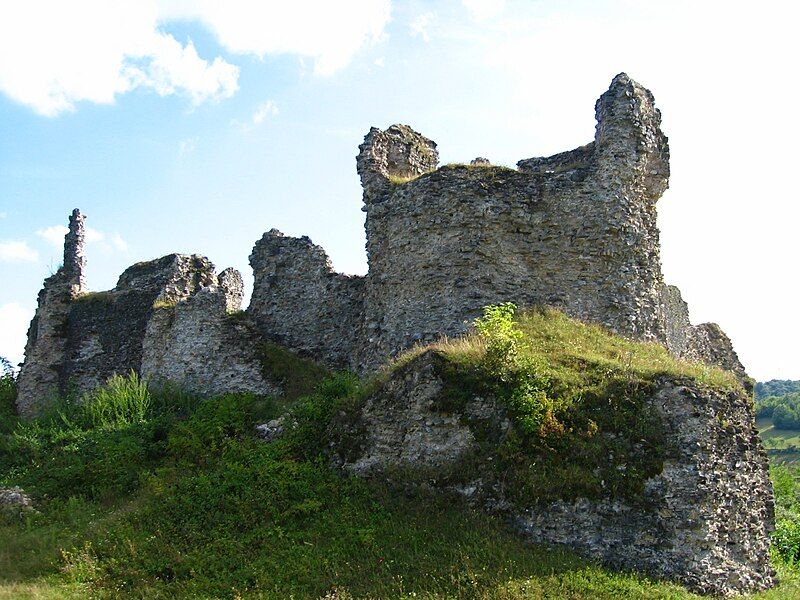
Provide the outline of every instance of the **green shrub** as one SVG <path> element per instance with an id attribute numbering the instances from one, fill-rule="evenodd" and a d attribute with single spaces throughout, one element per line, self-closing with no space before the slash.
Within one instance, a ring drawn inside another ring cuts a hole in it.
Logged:
<path id="1" fill-rule="evenodd" d="M 778 555 L 780 559 L 791 565 L 800 565 L 800 470 L 797 466 L 781 465 L 774 465 L 770 470 L 775 498 L 776 512 L 776 529 L 771 536 L 773 549 Z"/>
<path id="2" fill-rule="evenodd" d="M 169 435 L 168 446 L 171 456 L 180 461 L 198 465 L 206 464 L 221 453 L 231 441 L 247 436 L 253 437 L 252 422 L 249 418 L 249 410 L 255 398 L 251 395 L 226 395 L 199 404 L 196 410 L 187 421 L 178 423 Z"/>
<path id="3" fill-rule="evenodd" d="M 0 356 L 0 435 L 11 430 L 16 422 L 16 373 L 10 361 L 4 357 Z"/>
<path id="4" fill-rule="evenodd" d="M 783 561 L 793 566 L 800 564 L 800 515 L 795 515 L 791 518 L 785 518 L 779 519 L 776 523 L 776 528 L 771 537 L 773 547 Z"/>

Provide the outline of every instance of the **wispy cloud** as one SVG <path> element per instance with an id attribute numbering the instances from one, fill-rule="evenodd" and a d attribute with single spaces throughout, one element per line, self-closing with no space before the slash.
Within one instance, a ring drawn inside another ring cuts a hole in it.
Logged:
<path id="1" fill-rule="evenodd" d="M 275 116 L 279 114 L 278 106 L 272 100 L 268 100 L 257 108 L 252 117 L 252 122 L 256 125 L 260 124 L 268 117 Z"/>
<path id="2" fill-rule="evenodd" d="M 107 234 L 90 227 L 87 227 L 85 231 L 86 240 L 87 244 L 96 244 L 103 252 L 110 252 L 114 250 L 124 252 L 128 250 L 128 245 L 119 233 Z M 36 234 L 52 246 L 56 248 L 62 248 L 64 241 L 64 237 L 68 231 L 68 227 L 61 225 L 54 225 L 49 227 L 38 230 Z"/>
<path id="3" fill-rule="evenodd" d="M 4 219 L 8 216 L 6 212 L 0 212 L 0 219 Z"/>
<path id="4" fill-rule="evenodd" d="M 38 253 L 33 249 L 24 241 L 9 240 L 0 242 L 0 262 L 8 262 L 12 263 L 19 262 L 34 262 L 38 260 Z"/>
<path id="5" fill-rule="evenodd" d="M 462 4 L 466 7 L 472 19 L 476 21 L 486 21 L 499 15 L 505 7 L 505 0 L 462 0 Z"/>
<path id="6" fill-rule="evenodd" d="M 128 248 L 128 243 L 117 233 L 115 233 L 109 237 L 109 243 L 116 249 L 122 252 L 127 252 Z"/>
<path id="7" fill-rule="evenodd" d="M 139 88 L 150 89 L 163 96 L 177 94 L 187 96 L 193 105 L 230 97 L 238 91 L 239 67 L 218 55 L 214 59 L 201 57 L 191 40 L 182 43 L 164 29 L 173 21 L 194 22 L 208 29 L 227 52 L 236 55 L 293 54 L 311 59 L 317 75 L 331 75 L 348 64 L 363 44 L 380 38 L 390 16 L 391 0 L 341 0 L 321 3 L 315 0 L 295 0 L 289 4 L 281 0 L 214 2 L 98 2 L 90 0 L 28 0 L 3 3 L 0 7 L 0 90 L 16 101 L 33 108 L 37 113 L 52 117 L 73 109 L 81 101 L 112 104 L 117 96 Z"/>
<path id="8" fill-rule="evenodd" d="M 64 241 L 64 237 L 67 233 L 69 231 L 67 227 L 62 225 L 54 225 L 37 231 L 36 234 L 51 245 L 57 247 L 63 246 Z"/>
<path id="9" fill-rule="evenodd" d="M 431 41 L 428 29 L 436 16 L 434 12 L 427 12 L 417 16 L 410 24 L 411 36 L 414 37 L 421 37 L 426 43 Z"/>

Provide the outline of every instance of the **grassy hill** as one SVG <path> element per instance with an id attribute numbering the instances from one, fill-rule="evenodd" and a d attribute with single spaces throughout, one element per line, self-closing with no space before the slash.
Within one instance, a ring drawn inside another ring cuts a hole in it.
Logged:
<path id="1" fill-rule="evenodd" d="M 763 417 L 756 420 L 756 425 L 765 447 L 773 463 L 796 463 L 800 464 L 800 430 L 796 429 L 781 429 L 775 428 L 770 417 Z"/>
<path id="2" fill-rule="evenodd" d="M 235 395 L 203 400 L 174 389 L 151 389 L 134 377 L 113 379 L 106 388 L 79 402 L 65 398 L 47 414 L 30 423 L 20 423 L 10 412 L 14 384 L 7 376 L 0 385 L 0 486 L 20 485 L 35 498 L 38 511 L 19 518 L 0 515 L 0 598 L 490 598 L 509 600 L 528 598 L 697 598 L 676 585 L 649 581 L 635 574 L 613 572 L 563 550 L 523 544 L 501 521 L 471 512 L 448 499 L 344 477 L 330 469 L 324 454 L 330 439 L 329 422 L 372 386 L 347 374 L 331 375 L 298 359 L 279 374 L 293 393 L 282 399 Z M 610 345 L 597 328 L 583 326 L 556 315 L 541 314 L 528 316 L 523 328 L 536 342 L 536 351 L 551 358 L 544 367 L 550 379 L 594 387 L 593 373 L 580 365 L 594 364 L 605 373 L 624 366 L 626 374 L 694 369 L 691 375 L 728 386 L 729 380 L 715 371 L 674 363 L 656 346 L 635 347 L 621 339 Z M 800 578 L 789 560 L 777 559 L 784 582 L 779 588 L 753 597 L 763 599 L 800 597 Z M 253 426 L 288 412 L 291 425 L 283 436 L 268 444 L 256 439 Z M 483 351 L 473 339 L 450 346 L 453 357 L 463 360 Z M 798 498 L 794 480 L 781 473 L 782 497 L 788 506 Z M 272 348 L 271 360 L 285 366 L 287 362 Z"/>

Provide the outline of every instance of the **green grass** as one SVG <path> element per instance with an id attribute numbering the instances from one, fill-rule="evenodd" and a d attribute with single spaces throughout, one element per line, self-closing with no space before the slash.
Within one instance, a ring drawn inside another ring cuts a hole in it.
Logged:
<path id="1" fill-rule="evenodd" d="M 263 342 L 258 349 L 258 356 L 264 376 L 269 380 L 277 381 L 282 385 L 284 400 L 291 401 L 311 393 L 319 383 L 330 375 L 329 371 L 311 359 L 301 357 L 272 342 Z"/>
<path id="2" fill-rule="evenodd" d="M 73 300 L 76 302 L 100 304 L 110 304 L 113 302 L 114 296 L 112 292 L 108 291 L 100 291 L 98 292 L 86 292 L 79 295 Z"/>
<path id="3" fill-rule="evenodd" d="M 75 485 L 54 472 L 62 467 L 47 460 L 17 461 L 16 476 L 33 469 L 49 473 L 27 481 L 42 511 L 25 522 L 0 522 L 0 597 L 265 598 L 314 598 L 335 592 L 339 598 L 693 598 L 677 586 L 653 583 L 633 574 L 614 574 L 562 550 L 525 545 L 499 521 L 459 508 L 447 499 L 397 494 L 392 489 L 337 475 L 320 459 L 329 419 L 356 392 L 354 379 L 342 376 L 320 387 L 318 393 L 299 401 L 291 413 L 296 426 L 283 438 L 269 445 L 256 441 L 252 435 L 254 397 L 229 396 L 198 404 L 193 414 L 171 421 L 164 447 L 152 461 L 140 463 L 136 488 L 98 499 L 89 486 Z M 128 456 L 91 429 L 87 433 L 112 459 L 95 478 L 109 477 L 108 464 L 126 473 Z M 56 497 L 42 493 L 42 480 L 60 480 L 63 492 Z M 81 454 L 88 468 L 101 457 Z M 50 434 L 51 454 L 61 444 Z M 142 435 L 144 445 L 158 445 L 157 441 Z M 150 411 L 153 421 L 165 417 Z M 133 422 L 128 428 L 141 432 Z"/>
<path id="4" fill-rule="evenodd" d="M 500 441 L 487 437 L 479 424 L 467 423 L 484 446 L 476 459 L 481 464 L 485 455 L 497 455 L 489 473 L 479 463 L 474 469 L 461 465 L 452 476 L 466 478 L 492 476 L 509 483 L 519 501 L 546 503 L 557 499 L 614 497 L 631 502 L 644 501 L 644 483 L 662 470 L 663 462 L 677 451 L 669 445 L 662 419 L 646 400 L 662 376 L 690 381 L 702 388 L 743 391 L 736 377 L 720 369 L 675 359 L 660 345 L 635 342 L 611 334 L 601 327 L 576 321 L 553 309 L 538 309 L 516 314 L 513 304 L 488 307 L 471 335 L 408 352 L 376 379 L 375 385 L 430 348 L 442 359 L 439 373 L 447 383 L 439 409 L 463 414 L 463 406 L 474 397 L 496 397 L 506 406 L 515 426 L 510 435 Z"/>
<path id="5" fill-rule="evenodd" d="M 391 183 L 395 185 L 401 185 L 409 182 L 419 178 L 420 175 L 401 176 L 393 174 L 387 175 L 387 180 Z"/>
<path id="6" fill-rule="evenodd" d="M 776 463 L 795 463 L 800 462 L 800 430 L 779 429 L 775 428 L 770 417 L 763 417 L 756 420 L 756 426 L 769 456 L 772 461 Z"/>
<path id="7" fill-rule="evenodd" d="M 546 375 L 565 389 L 585 389 L 592 386 L 598 374 L 606 373 L 613 376 L 646 382 L 660 376 L 667 376 L 691 379 L 702 385 L 724 390 L 739 390 L 742 386 L 732 373 L 703 363 L 675 359 L 661 344 L 637 342 L 612 334 L 599 325 L 585 323 L 568 317 L 556 309 L 544 308 L 530 310 L 514 315 L 515 326 L 521 332 L 524 343 L 520 348 L 524 355 L 541 362 Z M 465 337 L 432 345 L 453 360 L 464 363 L 478 363 L 486 352 L 486 338 L 475 332 Z M 423 349 L 417 348 L 401 360 L 406 362 Z"/>
<path id="8" fill-rule="evenodd" d="M 434 497 L 342 476 L 329 468 L 325 452 L 334 434 L 332 419 L 351 409 L 376 383 L 363 383 L 348 374 L 331 377 L 325 370 L 276 346 L 265 346 L 264 367 L 285 383 L 291 400 L 230 395 L 203 401 L 173 388 L 149 389 L 132 377 L 112 384 L 82 404 L 64 403 L 32 423 L 11 422 L 0 433 L 0 485 L 22 485 L 34 498 L 39 512 L 22 521 L 0 520 L 0 598 L 337 598 L 590 599 L 645 598 L 679 599 L 698 598 L 675 585 L 650 581 L 635 574 L 613 572 L 563 550 L 524 544 L 502 521 L 470 511 L 446 497 Z M 563 392 L 569 384 L 586 396 L 609 381 L 639 382 L 666 372 L 705 377 L 709 385 L 734 385 L 724 377 L 665 359 L 653 348 L 612 339 L 600 329 L 586 328 L 555 313 L 544 312 L 521 316 L 506 334 L 514 338 L 516 329 L 525 332 L 526 344 L 514 343 L 519 359 L 491 362 L 492 336 L 475 337 L 436 346 L 457 367 L 494 364 L 500 376 L 535 367 L 536 384 L 546 381 L 554 403 L 579 400 Z M 254 439 L 253 425 L 286 413 L 287 433 L 269 445 Z M 753 597 L 766 600 L 800 596 L 800 584 L 793 566 L 780 563 L 785 582 L 776 590 Z M 540 365 L 535 356 L 552 353 L 552 364 Z M 648 362 L 652 357 L 663 362 L 655 367 Z"/>

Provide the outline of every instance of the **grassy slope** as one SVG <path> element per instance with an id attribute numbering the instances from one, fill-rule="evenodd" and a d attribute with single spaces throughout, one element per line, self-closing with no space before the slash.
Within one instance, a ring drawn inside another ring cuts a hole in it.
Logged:
<path id="1" fill-rule="evenodd" d="M 22 522 L 0 521 L 0 598 L 177 597 L 313 598 L 323 596 L 343 598 L 695 598 L 677 586 L 650 582 L 634 575 L 613 573 L 564 551 L 524 545 L 498 521 L 463 510 L 449 501 L 403 495 L 381 486 L 337 476 L 320 457 L 327 442 L 327 420 L 366 391 L 352 378 L 341 376 L 320 385 L 315 394 L 297 400 L 290 409 L 297 426 L 277 442 L 266 444 L 253 440 L 252 426 L 286 410 L 286 402 L 231 395 L 202 403 L 171 390 L 152 395 L 142 417 L 140 402 L 125 420 L 119 412 L 66 408 L 65 415 L 22 426 L 5 417 L 0 433 L 0 485 L 19 483 L 37 497 L 41 513 Z M 714 371 L 670 361 L 658 348 L 611 339 L 599 329 L 574 323 L 555 313 L 533 313 L 519 322 L 530 342 L 523 353 L 548 355 L 548 381 L 566 382 L 575 389 L 595 389 L 598 372 L 608 371 L 631 379 L 672 371 L 723 386 L 736 384 Z M 778 589 L 756 597 L 766 599 L 800 597 L 800 582 L 792 569 L 785 569 L 785 583 Z M 444 345 L 454 360 L 480 357 L 482 341 L 474 339 Z M 308 386 L 309 372 L 297 375 Z"/>
<path id="2" fill-rule="evenodd" d="M 694 381 L 697 386 L 741 391 L 741 385 L 732 374 L 706 365 L 676 360 L 660 345 L 634 342 L 608 333 L 602 327 L 580 323 L 553 309 L 532 310 L 515 316 L 513 304 L 488 307 L 485 316 L 476 322 L 477 331 L 472 335 L 433 345 L 447 365 L 440 373 L 448 383 L 441 409 L 459 411 L 473 396 L 499 398 L 510 412 L 515 428 L 498 446 L 487 438 L 485 452 L 498 452 L 491 471 L 507 484 L 522 505 L 559 499 L 613 497 L 636 503 L 646 501 L 643 494 L 646 480 L 662 471 L 663 462 L 675 454 L 663 422 L 646 400 L 662 376 Z M 401 365 L 426 349 L 419 348 L 400 358 Z M 469 469 L 460 469 L 455 474 L 469 476 Z M 481 441 L 481 430 L 472 431 Z"/>
<path id="3" fill-rule="evenodd" d="M 771 460 L 783 463 L 796 463 L 800 462 L 800 430 L 796 430 L 776 429 L 773 425 L 771 418 L 767 417 L 757 419 L 756 426 L 763 441 Z"/>

